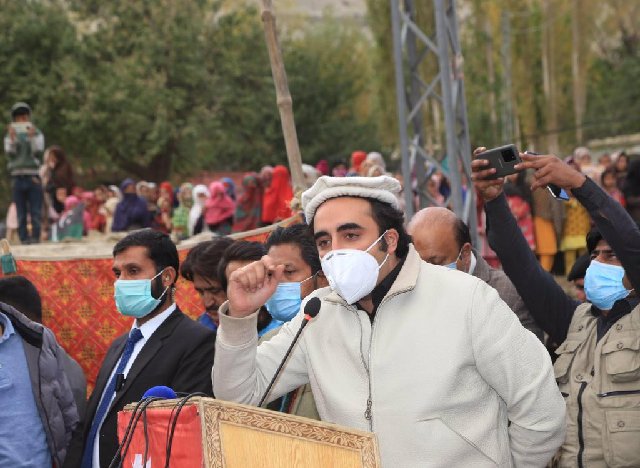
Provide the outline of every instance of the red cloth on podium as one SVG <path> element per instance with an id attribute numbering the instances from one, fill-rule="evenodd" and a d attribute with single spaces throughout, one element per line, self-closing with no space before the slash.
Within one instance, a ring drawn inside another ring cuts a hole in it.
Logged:
<path id="1" fill-rule="evenodd" d="M 147 435 L 145 439 L 144 420 L 144 415 L 141 416 L 136 425 L 131 442 L 124 458 L 122 466 L 137 468 L 147 468 L 164 467 L 166 463 L 166 452 L 168 436 L 177 411 L 169 409 L 147 409 L 146 414 Z M 171 466 L 186 468 L 202 468 L 203 464 L 201 417 L 196 406 L 184 406 L 179 414 L 172 441 L 170 458 Z M 118 414 L 118 440 L 122 441 L 131 417 L 133 413 L 127 411 L 123 411 Z M 145 451 L 147 453 L 146 464 L 144 461 Z"/>

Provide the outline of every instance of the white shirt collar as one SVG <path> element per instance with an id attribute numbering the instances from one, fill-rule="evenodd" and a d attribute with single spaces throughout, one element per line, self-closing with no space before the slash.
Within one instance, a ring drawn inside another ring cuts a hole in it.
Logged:
<path id="1" fill-rule="evenodd" d="M 153 334 L 171 314 L 172 312 L 176 310 L 176 303 L 173 303 L 164 311 L 146 322 L 140 326 L 137 325 L 137 318 L 134 322 L 132 328 L 139 328 L 142 334 L 145 341 L 149 339 Z"/>
<path id="2" fill-rule="evenodd" d="M 477 260 L 476 257 L 472 251 L 471 254 L 471 258 L 470 265 L 468 273 L 469 275 L 473 275 L 475 268 L 477 264 Z"/>

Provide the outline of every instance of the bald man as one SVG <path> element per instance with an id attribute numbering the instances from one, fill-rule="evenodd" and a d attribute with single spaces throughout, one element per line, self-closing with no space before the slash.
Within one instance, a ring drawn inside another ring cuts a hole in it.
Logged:
<path id="1" fill-rule="evenodd" d="M 407 230 L 412 237 L 414 246 L 422 259 L 428 263 L 444 266 L 468 273 L 484 281 L 496 290 L 499 295 L 516 314 L 524 327 L 531 331 L 542 341 L 543 337 L 543 332 L 530 314 L 523 301 L 517 292 L 515 287 L 503 271 L 491 268 L 478 252 L 472 248 L 470 235 L 468 226 L 452 212 L 447 209 L 438 207 L 431 207 L 422 210 L 415 214 L 409 223 Z"/>

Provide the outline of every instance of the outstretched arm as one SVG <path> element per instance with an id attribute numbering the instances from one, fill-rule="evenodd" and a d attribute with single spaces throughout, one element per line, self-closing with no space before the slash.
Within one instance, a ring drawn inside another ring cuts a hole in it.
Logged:
<path id="1" fill-rule="evenodd" d="M 491 247 L 497 254 L 506 273 L 538 324 L 559 344 L 565 340 L 574 311 L 580 303 L 568 296 L 556 282 L 552 275 L 544 270 L 531 250 L 514 217 L 511 212 L 503 191 L 504 179 L 486 180 L 483 179 L 495 172 L 495 169 L 486 170 L 487 161 L 481 159 L 481 153 L 485 148 L 478 148 L 474 153 L 478 158 L 472 164 L 474 185 L 484 200 L 488 227 L 488 240 Z"/>

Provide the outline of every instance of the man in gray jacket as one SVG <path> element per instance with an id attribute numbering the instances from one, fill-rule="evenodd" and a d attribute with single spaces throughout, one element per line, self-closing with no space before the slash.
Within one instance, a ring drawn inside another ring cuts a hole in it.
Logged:
<path id="1" fill-rule="evenodd" d="M 42 325 L 32 322 L 11 306 L 0 302 L 0 400 L 2 404 L 2 416 L 0 420 L 0 466 L 18 466 L 26 468 L 37 468 L 63 465 L 72 433 L 79 421 L 75 400 L 65 370 L 67 356 L 63 349 L 58 345 L 52 332 Z"/>
<path id="2" fill-rule="evenodd" d="M 544 334 L 541 328 L 534 320 L 513 284 L 502 270 L 492 268 L 472 246 L 469 228 L 461 219 L 448 209 L 439 207 L 422 208 L 409 222 L 407 229 L 413 240 L 414 245 L 423 260 L 429 263 L 459 270 L 479 278 L 497 291 L 501 298 L 513 311 L 519 319 L 522 325 L 543 341 Z"/>
<path id="3" fill-rule="evenodd" d="M 230 274 L 227 292 L 229 300 L 219 310 L 220 321 L 213 372 L 214 391 L 217 398 L 257 405 L 303 320 L 306 303 L 313 298 L 321 299 L 320 312 L 304 330 L 267 400 L 272 400 L 306 383 L 310 383 L 321 420 L 377 433 L 382 464 L 386 468 L 523 468 L 544 467 L 565 438 L 565 405 L 554 380 L 550 357 L 540 341 L 525 329 L 493 288 L 471 275 L 422 262 L 404 228 L 396 195 L 401 189 L 397 180 L 385 176 L 346 178 L 322 177 L 301 198 L 329 286 L 312 293 L 303 301 L 300 312 L 273 338 L 259 346 L 256 331 L 257 310 L 285 279 L 285 266 L 267 256 Z"/>

